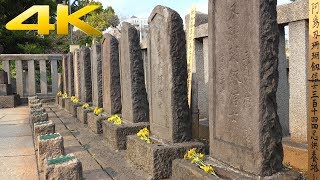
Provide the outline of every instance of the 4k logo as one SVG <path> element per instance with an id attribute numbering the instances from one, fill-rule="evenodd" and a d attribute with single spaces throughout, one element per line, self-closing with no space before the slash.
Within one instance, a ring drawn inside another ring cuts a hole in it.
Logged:
<path id="1" fill-rule="evenodd" d="M 44 35 L 48 35 L 51 30 L 55 30 L 55 24 L 49 24 L 49 5 L 35 5 L 30 8 L 19 15 L 6 24 L 6 28 L 9 30 L 37 30 L 39 34 Z M 87 34 L 92 35 L 99 35 L 102 33 L 79 19 L 81 17 L 95 10 L 101 6 L 95 5 L 89 5 L 69 15 L 68 9 L 68 5 L 57 5 L 57 34 L 62 35 L 67 35 L 69 30 L 69 23 L 77 27 L 81 30 Z M 38 24 L 23 24 L 23 22 L 38 12 Z"/>

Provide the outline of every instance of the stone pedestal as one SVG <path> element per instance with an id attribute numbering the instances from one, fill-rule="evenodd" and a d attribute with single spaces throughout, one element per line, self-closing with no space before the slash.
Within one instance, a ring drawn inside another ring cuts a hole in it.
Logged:
<path id="1" fill-rule="evenodd" d="M 196 142 L 189 142 L 179 143 L 165 144 L 158 142 L 155 144 L 148 144 L 135 135 L 127 136 L 127 160 L 131 161 L 134 165 L 141 169 L 145 172 L 152 176 L 152 179 L 162 179 L 169 178 L 172 174 L 172 162 L 174 159 L 183 158 L 185 153 L 192 148 L 196 148 L 204 151 L 203 147 L 204 147 L 202 143 Z M 153 138 L 152 141 L 156 141 Z"/>
<path id="2" fill-rule="evenodd" d="M 37 113 L 30 114 L 30 123 L 33 127 L 34 123 L 45 121 L 48 121 L 48 114 L 44 112 L 35 112 Z"/>
<path id="3" fill-rule="evenodd" d="M 89 112 L 88 114 L 87 112 L 87 122 L 89 129 L 93 132 L 97 134 L 102 134 L 103 132 L 102 125 L 102 121 L 107 119 L 109 117 L 107 116 L 102 114 L 98 116 L 96 116 L 93 112 Z"/>
<path id="4" fill-rule="evenodd" d="M 77 108 L 82 106 L 83 105 L 79 103 L 77 104 L 76 104 L 72 102 L 70 102 L 69 106 L 71 107 L 69 109 L 71 110 L 69 111 L 72 115 L 72 116 L 77 118 Z"/>
<path id="5" fill-rule="evenodd" d="M 89 113 L 94 111 L 91 109 L 85 109 L 80 106 L 81 107 L 77 107 L 77 116 L 78 120 L 84 124 L 88 124 L 87 118 L 88 120 L 87 115 Z"/>
<path id="6" fill-rule="evenodd" d="M 69 112 L 70 112 L 70 103 L 72 103 L 71 98 L 67 98 L 66 100 L 65 98 L 65 110 Z"/>
<path id="7" fill-rule="evenodd" d="M 55 133 L 55 124 L 51 121 L 41 121 L 43 122 L 38 122 L 34 124 L 34 126 L 33 130 L 34 136 L 35 148 L 39 147 L 38 146 L 38 137 L 42 135 L 51 134 Z"/>
<path id="8" fill-rule="evenodd" d="M 51 134 L 40 136 L 38 138 L 38 166 L 40 171 L 43 171 L 44 163 L 45 159 L 57 157 L 64 155 L 64 149 L 63 138 L 60 134 L 56 133 L 58 134 Z"/>
<path id="9" fill-rule="evenodd" d="M 59 103 L 59 97 L 62 97 L 60 96 L 55 96 L 55 103 L 58 107 Z"/>
<path id="10" fill-rule="evenodd" d="M 117 150 L 126 150 L 127 148 L 127 136 L 136 134 L 142 129 L 146 127 L 149 129 L 149 123 L 147 122 L 134 123 L 126 122 L 122 122 L 124 123 L 120 125 L 116 125 L 112 122 L 108 122 L 107 120 L 102 122 L 104 139 L 105 139 L 108 145 L 110 145 L 112 149 Z"/>
<path id="11" fill-rule="evenodd" d="M 77 180 L 81 180 L 83 179 L 83 175 L 82 164 L 73 154 L 68 154 L 70 155 L 53 158 L 48 159 L 46 162 L 45 170 L 44 175 L 44 179 L 52 180 L 57 179 L 62 179 Z"/>
<path id="12" fill-rule="evenodd" d="M 0 108 L 13 108 L 18 106 L 19 104 L 20 106 L 20 96 L 18 95 L 9 95 L 7 96 L 0 96 Z"/>
<path id="13" fill-rule="evenodd" d="M 0 108 L 11 108 L 15 107 L 20 104 L 20 96 L 18 95 L 13 95 L 12 91 L 12 87 L 11 84 L 8 84 L 8 77 L 6 72 L 2 70 L 0 72 Z"/>
<path id="14" fill-rule="evenodd" d="M 30 115 L 36 113 L 43 113 L 47 111 L 42 107 L 39 108 L 31 108 L 29 109 Z"/>
<path id="15" fill-rule="evenodd" d="M 29 103 L 29 108 L 41 108 L 42 107 L 42 103 L 38 102 L 40 103 Z"/>
<path id="16" fill-rule="evenodd" d="M 71 98 L 67 98 L 59 97 L 59 104 L 61 108 L 65 108 L 65 105 L 66 99 L 70 99 Z"/>

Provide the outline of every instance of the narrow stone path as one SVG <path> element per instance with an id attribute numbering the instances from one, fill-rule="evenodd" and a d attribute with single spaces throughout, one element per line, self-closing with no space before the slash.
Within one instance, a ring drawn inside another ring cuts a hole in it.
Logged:
<path id="1" fill-rule="evenodd" d="M 63 109 L 58 108 L 52 104 L 45 104 L 44 106 L 49 116 L 49 120 L 51 120 L 55 123 L 56 127 L 56 132 L 58 132 L 63 136 L 64 140 L 64 144 L 66 153 L 73 153 L 82 162 L 84 177 L 86 179 L 98 179 L 133 180 L 139 180 L 150 179 L 146 174 L 139 170 L 133 167 L 127 162 L 125 157 L 126 153 L 125 151 L 114 151 L 110 149 L 107 144 L 103 139 L 103 135 L 99 135 L 95 134 L 89 130 L 86 125 L 80 123 L 77 119 L 73 117 L 67 112 Z"/>
<path id="2" fill-rule="evenodd" d="M 22 107 L 13 108 L 7 109 L 0 109 L 0 179 L 12 179 L 31 180 L 35 180 L 39 179 L 38 176 L 36 157 L 34 148 L 31 128 L 29 124 L 29 113 L 27 105 Z"/>

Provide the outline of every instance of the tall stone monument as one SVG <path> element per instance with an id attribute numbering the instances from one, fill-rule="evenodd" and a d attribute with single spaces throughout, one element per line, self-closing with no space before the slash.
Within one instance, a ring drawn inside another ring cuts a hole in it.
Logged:
<path id="1" fill-rule="evenodd" d="M 13 94 L 12 88 L 11 84 L 8 84 L 8 77 L 7 72 L 3 71 L 5 70 L 0 70 L 0 108 L 11 108 L 15 107 L 20 104 L 20 99 L 19 95 L 15 94 Z"/>
<path id="2" fill-rule="evenodd" d="M 102 90 L 102 73 L 101 48 L 101 44 L 96 42 L 94 42 L 91 49 L 92 49 L 92 100 L 93 106 L 98 107 L 102 107 L 103 103 Z"/>
<path id="3" fill-rule="evenodd" d="M 68 59 L 67 57 L 68 61 L 67 63 L 68 67 L 68 90 L 67 92 L 69 96 L 71 96 L 75 95 L 74 82 L 75 82 L 74 75 L 74 58 L 73 53 L 69 52 L 68 55 Z"/>
<path id="4" fill-rule="evenodd" d="M 79 61 L 79 69 L 80 79 L 79 83 L 80 87 L 80 97 L 82 102 L 92 102 L 92 89 L 91 70 L 91 60 L 90 51 L 89 47 L 83 46 L 82 48 L 81 46 Z"/>

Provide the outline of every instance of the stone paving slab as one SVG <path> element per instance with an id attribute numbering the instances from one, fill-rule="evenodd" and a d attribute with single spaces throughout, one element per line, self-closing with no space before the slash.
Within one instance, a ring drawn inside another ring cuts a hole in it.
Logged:
<path id="1" fill-rule="evenodd" d="M 18 179 L 33 180 L 37 180 L 38 178 L 38 174 L 36 170 L 37 168 L 35 155 L 29 155 L 29 156 L 25 156 L 5 157 L 0 157 L 0 179 Z"/>
<path id="2" fill-rule="evenodd" d="M 15 137 L 28 136 L 32 136 L 32 134 L 31 129 L 29 124 L 22 124 L 10 125 L 6 125 L 2 124 L 1 126 L 0 124 L 0 138 L 5 137 Z"/>
<path id="3" fill-rule="evenodd" d="M 65 134 L 62 134 L 66 140 L 65 143 L 65 147 L 66 151 L 71 152 L 76 154 L 77 158 L 79 158 L 82 163 L 83 161 L 84 176 L 88 179 L 105 179 L 128 180 L 126 179 L 135 180 L 142 180 L 151 178 L 146 175 L 146 174 L 130 165 L 126 160 L 125 155 L 125 151 L 115 151 L 110 148 L 104 140 L 102 135 L 95 134 L 88 129 L 87 125 L 81 123 L 69 113 L 52 105 L 46 107 L 47 111 L 53 110 L 60 119 L 67 127 L 70 133 L 66 132 L 66 128 L 63 125 L 56 127 L 57 132 L 62 132 Z M 80 146 L 77 146 L 77 143 L 72 139 L 72 135 L 73 136 Z M 98 169 L 96 165 L 100 166 Z"/>
<path id="4" fill-rule="evenodd" d="M 16 156 L 29 155 L 35 155 L 33 143 L 33 140 L 31 136 L 24 136 L 22 137 L 0 137 L 0 147 L 6 147 L 4 148 L 0 148 L 0 157 Z"/>

